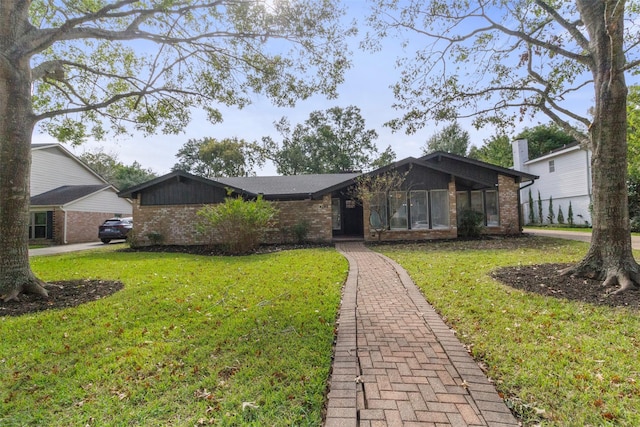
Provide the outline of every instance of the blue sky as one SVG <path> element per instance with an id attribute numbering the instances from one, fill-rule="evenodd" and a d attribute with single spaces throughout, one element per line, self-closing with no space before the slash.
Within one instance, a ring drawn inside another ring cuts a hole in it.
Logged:
<path id="1" fill-rule="evenodd" d="M 352 68 L 346 72 L 345 81 L 339 88 L 339 98 L 330 100 L 317 96 L 298 104 L 295 108 L 276 108 L 262 97 L 254 96 L 254 103 L 243 109 L 221 108 L 224 122 L 214 125 L 208 123 L 204 114 L 196 111 L 190 124 L 181 135 L 167 135 L 123 137 L 96 142 L 89 141 L 80 147 L 69 149 L 77 154 L 100 147 L 109 153 L 116 153 L 121 163 L 130 164 L 135 161 L 159 174 L 168 173 L 176 161 L 175 154 L 188 139 L 208 137 L 222 138 L 237 137 L 250 141 L 259 140 L 264 136 L 271 136 L 277 141 L 281 139 L 272 124 L 285 115 L 292 125 L 303 122 L 313 110 L 324 110 L 336 106 L 345 107 L 352 105 L 359 107 L 369 129 L 374 129 L 380 134 L 376 144 L 381 152 L 390 144 L 399 159 L 420 155 L 427 139 L 440 128 L 435 125 L 428 126 L 409 136 L 401 132 L 394 133 L 383 124 L 400 115 L 392 106 L 394 99 L 391 87 L 399 78 L 400 72 L 395 67 L 396 58 L 402 54 L 399 39 L 389 38 L 384 40 L 381 51 L 365 52 L 359 49 L 359 43 L 368 31 L 363 22 L 367 12 L 366 3 L 361 0 L 347 1 L 349 19 L 358 19 L 359 34 L 352 42 Z M 482 146 L 483 141 L 494 134 L 494 129 L 475 130 L 468 120 L 460 120 L 461 126 L 470 133 L 472 145 Z M 515 130 L 549 122 L 547 118 L 543 116 L 534 121 L 520 123 Z M 268 164 L 262 169 L 257 171 L 258 175 L 276 175 L 274 165 Z M 425 40 L 416 36 L 410 43 L 409 48 L 416 49 L 424 44 Z M 35 134 L 32 142 L 53 142 L 50 137 Z M 585 108 L 584 99 L 581 108 Z"/>

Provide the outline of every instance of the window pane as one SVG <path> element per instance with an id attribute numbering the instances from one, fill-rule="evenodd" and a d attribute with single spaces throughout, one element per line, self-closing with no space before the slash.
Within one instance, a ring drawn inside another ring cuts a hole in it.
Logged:
<path id="1" fill-rule="evenodd" d="M 484 215 L 483 196 L 482 191 L 472 191 L 471 194 L 471 209 L 477 212 L 483 213 Z"/>
<path id="2" fill-rule="evenodd" d="M 47 222 L 47 213 L 45 212 L 35 212 L 34 215 L 34 225 L 41 225 L 46 226 Z"/>
<path id="3" fill-rule="evenodd" d="M 42 239 L 46 238 L 46 226 L 36 226 L 34 227 L 35 233 L 35 238 Z"/>
<path id="4" fill-rule="evenodd" d="M 410 191 L 410 205 L 411 227 L 413 229 L 429 228 L 428 212 L 427 191 Z"/>
<path id="5" fill-rule="evenodd" d="M 389 192 L 390 210 L 390 229 L 408 229 L 407 193 L 402 191 Z"/>
<path id="6" fill-rule="evenodd" d="M 387 228 L 387 202 L 386 197 L 384 193 L 374 193 L 371 199 L 370 206 L 370 223 L 373 229 L 377 229 L 378 230 Z"/>
<path id="7" fill-rule="evenodd" d="M 431 200 L 431 208 L 432 228 L 449 228 L 449 215 L 448 190 L 434 190 L 430 192 Z"/>
<path id="8" fill-rule="evenodd" d="M 456 194 L 456 203 L 457 221 L 459 227 L 462 218 L 462 214 L 465 210 L 469 208 L 469 192 L 465 191 L 457 191 Z"/>
<path id="9" fill-rule="evenodd" d="M 487 226 L 498 226 L 499 224 L 498 194 L 497 191 L 486 191 L 485 195 L 486 201 L 486 210 Z"/>
<path id="10" fill-rule="evenodd" d="M 338 198 L 332 198 L 332 229 L 335 230 L 342 230 L 341 217 L 340 199 Z"/>

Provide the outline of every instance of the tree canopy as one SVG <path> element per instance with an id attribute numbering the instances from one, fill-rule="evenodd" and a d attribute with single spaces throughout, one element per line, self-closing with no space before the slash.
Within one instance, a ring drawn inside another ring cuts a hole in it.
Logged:
<path id="1" fill-rule="evenodd" d="M 480 147 L 473 146 L 469 151 L 468 157 L 504 167 L 508 168 L 513 166 L 513 153 L 511 143 L 511 139 L 506 134 L 499 134 L 486 139 Z"/>
<path id="2" fill-rule="evenodd" d="M 423 150 L 423 154 L 428 154 L 437 151 L 442 151 L 462 156 L 466 155 L 469 147 L 470 141 L 469 133 L 461 128 L 461 127 L 457 122 L 453 122 L 441 130 L 437 132 L 429 138 Z"/>
<path id="3" fill-rule="evenodd" d="M 176 155 L 179 161 L 173 166 L 172 170 L 183 170 L 201 176 L 209 178 L 220 176 L 246 176 L 255 174 L 254 166 L 261 166 L 264 161 L 260 148 L 256 143 L 250 143 L 244 140 L 236 138 L 227 138 L 220 140 L 208 137 L 201 139 L 190 139 L 180 149 Z"/>
<path id="4" fill-rule="evenodd" d="M 528 153 L 529 159 L 537 158 L 551 151 L 576 142 L 574 137 L 552 122 L 549 123 L 537 125 L 531 128 L 528 127 L 513 137 L 510 137 L 503 133 L 495 135 L 484 141 L 482 146 L 478 147 L 471 147 L 469 153 L 469 157 L 505 167 L 513 167 L 513 154 L 511 141 L 518 139 L 527 139 L 529 149 Z"/>
<path id="5" fill-rule="evenodd" d="M 81 154 L 79 158 L 93 170 L 114 186 L 121 190 L 140 184 L 156 177 L 158 175 L 150 169 L 143 168 L 141 164 L 135 161 L 130 165 L 126 165 L 118 160 L 118 155 L 114 153 L 106 153 L 103 148 L 97 150 L 87 151 Z"/>
<path id="6" fill-rule="evenodd" d="M 538 125 L 531 128 L 526 128 L 514 137 L 514 139 L 527 139 L 529 150 L 529 158 L 532 159 L 543 155 L 551 151 L 576 142 L 575 134 L 580 133 L 577 129 L 572 134 L 568 133 L 555 123 L 551 123 Z M 587 136 L 584 136 L 579 139 L 584 141 Z"/>
<path id="7" fill-rule="evenodd" d="M 263 138 L 263 143 L 268 156 L 277 166 L 278 173 L 285 175 L 306 174 L 335 173 L 356 170 L 367 170 L 383 166 L 395 160 L 395 154 L 389 146 L 380 156 L 374 142 L 379 136 L 375 130 L 367 129 L 359 108 L 352 106 L 344 108 L 334 107 L 324 111 L 313 111 L 305 122 L 297 125 L 292 129 L 288 120 L 283 118 L 275 124 L 276 129 L 281 135 L 281 142 L 277 142 L 270 137 Z"/>
<path id="8" fill-rule="evenodd" d="M 119 134 L 134 131 L 150 134 L 157 132 L 177 133 L 187 126 L 194 108 L 204 109 L 213 124 L 221 121 L 220 106 L 246 106 L 252 99 L 252 94 L 260 93 L 279 106 L 292 106 L 297 101 L 318 93 L 334 98 L 346 68 L 350 66 L 346 40 L 355 30 L 341 21 L 344 11 L 338 0 L 236 1 L 181 0 L 117 1 L 72 0 L 66 1 L 0 1 L 0 184 L 0 293 L 6 300 L 13 299 L 24 290 L 46 295 L 43 285 L 31 271 L 28 258 L 29 161 L 32 132 L 37 124 L 60 141 L 79 144 L 88 136 L 100 139 L 109 133 Z"/>

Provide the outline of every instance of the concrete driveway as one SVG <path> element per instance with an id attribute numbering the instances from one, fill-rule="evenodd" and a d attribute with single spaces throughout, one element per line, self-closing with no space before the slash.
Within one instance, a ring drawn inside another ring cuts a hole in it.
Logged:
<path id="1" fill-rule="evenodd" d="M 523 232 L 533 235 L 550 237 L 589 242 L 591 241 L 591 232 L 561 231 L 563 230 L 549 230 L 538 228 L 529 228 L 525 227 Z M 632 236 L 632 249 L 640 249 L 640 236 Z"/>
<path id="2" fill-rule="evenodd" d="M 63 245 L 44 247 L 45 248 L 29 249 L 29 256 L 35 256 L 52 255 L 64 253 L 73 252 L 92 249 L 108 246 L 100 242 L 90 242 L 86 243 L 82 243 Z M 125 240 L 117 240 L 110 244 L 120 244 L 125 242 Z"/>

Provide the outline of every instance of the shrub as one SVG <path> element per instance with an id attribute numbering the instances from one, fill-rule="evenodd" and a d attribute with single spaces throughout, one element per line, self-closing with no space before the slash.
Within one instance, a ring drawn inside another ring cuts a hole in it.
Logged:
<path id="1" fill-rule="evenodd" d="M 164 241 L 164 237 L 161 233 L 157 232 L 153 231 L 155 232 L 150 232 L 146 234 L 146 236 L 153 246 L 154 245 L 160 245 Z"/>
<path id="2" fill-rule="evenodd" d="M 550 196 L 549 201 L 548 215 L 547 218 L 549 222 L 549 224 L 554 224 L 554 220 L 555 214 L 554 215 L 553 201 L 552 196 Z"/>
<path id="3" fill-rule="evenodd" d="M 560 207 L 559 205 L 557 217 L 557 222 L 560 224 L 564 224 L 565 222 L 564 214 L 563 213 L 561 205 Z"/>
<path id="4" fill-rule="evenodd" d="M 570 202 L 568 210 L 568 214 L 567 219 L 568 223 L 570 226 L 574 226 L 574 219 L 572 205 L 570 200 Z"/>
<path id="5" fill-rule="evenodd" d="M 199 231 L 211 235 L 211 244 L 220 243 L 225 251 L 231 254 L 243 254 L 253 252 L 259 245 L 264 231 L 272 222 L 278 210 L 269 202 L 265 201 L 260 197 L 251 201 L 246 201 L 241 198 L 233 198 L 227 197 L 223 203 L 204 207 L 197 212 L 203 221 L 198 225 Z"/>
<path id="6" fill-rule="evenodd" d="M 528 193 L 529 199 L 529 223 L 531 224 L 535 224 L 534 203 L 531 190 L 532 189 L 529 189 L 529 195 Z"/>
<path id="7" fill-rule="evenodd" d="M 310 230 L 310 224 L 307 219 L 300 220 L 293 226 L 291 230 L 294 236 L 297 243 L 302 243 L 306 241 Z"/>
<path id="8" fill-rule="evenodd" d="M 464 209 L 461 213 L 458 229 L 458 235 L 462 237 L 477 237 L 481 234 L 483 227 L 484 218 L 483 214 L 479 212 L 472 209 Z"/>
<path id="9" fill-rule="evenodd" d="M 538 217 L 541 225 L 544 221 L 543 213 L 543 209 L 542 202 L 540 192 L 538 190 Z"/>

